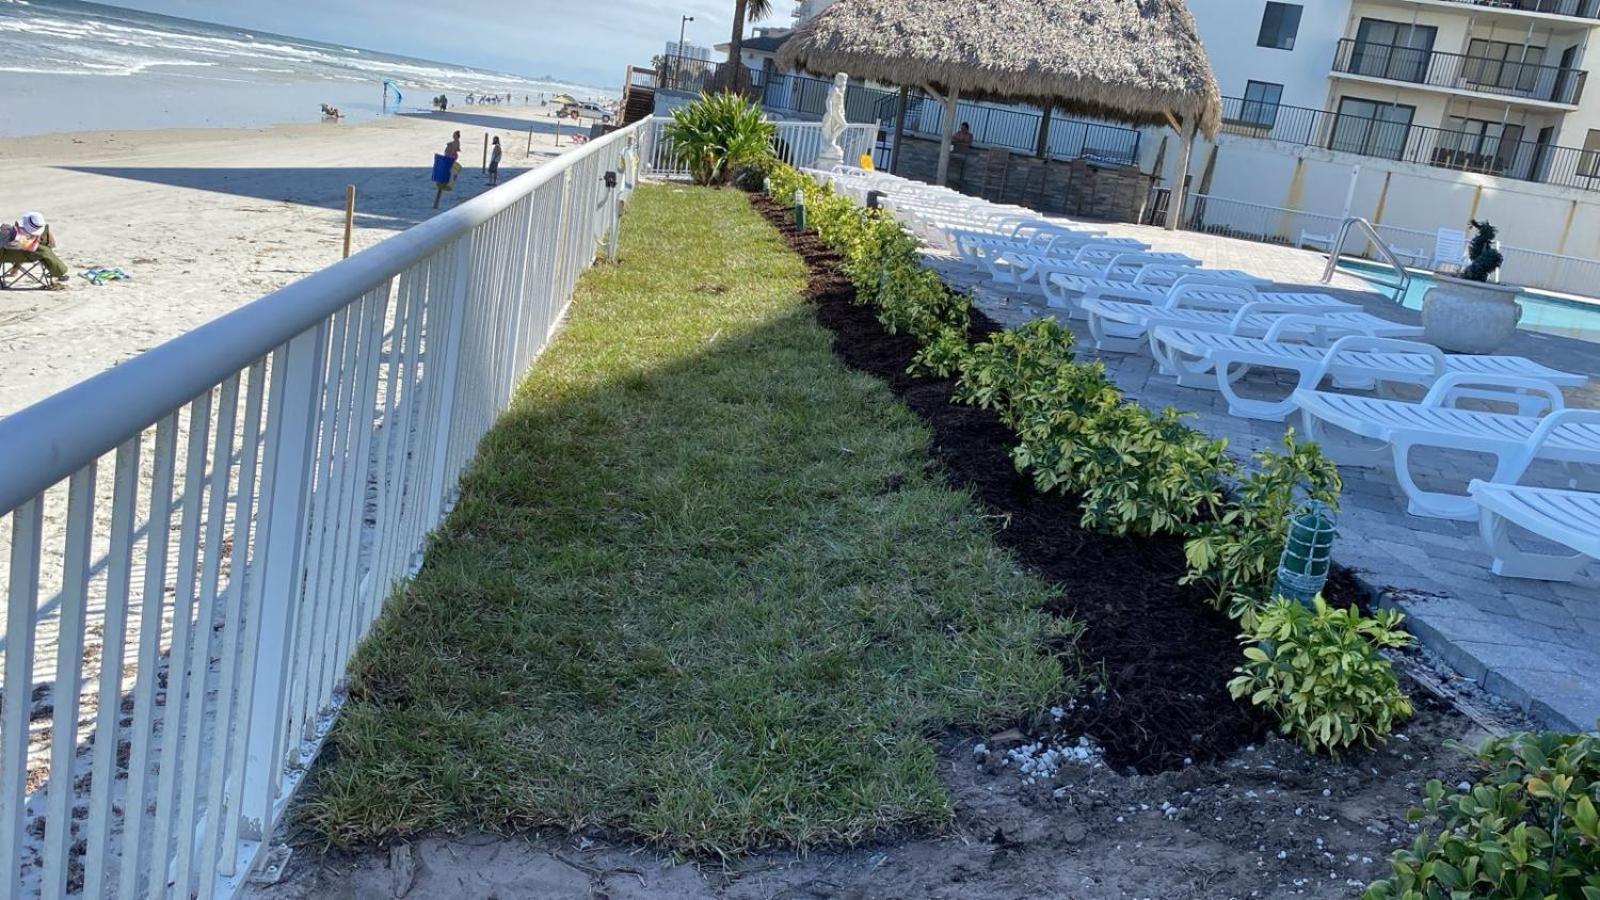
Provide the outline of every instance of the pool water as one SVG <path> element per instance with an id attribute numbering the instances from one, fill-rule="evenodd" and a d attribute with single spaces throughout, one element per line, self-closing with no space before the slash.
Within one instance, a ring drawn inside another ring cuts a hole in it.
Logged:
<path id="1" fill-rule="evenodd" d="M 1518 327 L 1535 331 L 1600 342 L 1600 300 L 1587 302 L 1533 290 L 1525 289 L 1519 299 L 1524 314 Z M 1375 263 L 1345 259 L 1337 264 L 1340 270 L 1370 282 L 1378 292 L 1394 298 L 1396 291 L 1394 270 Z M 1413 270 L 1408 287 L 1403 297 L 1397 298 L 1405 308 L 1421 310 L 1424 295 L 1436 282 L 1426 274 Z"/>

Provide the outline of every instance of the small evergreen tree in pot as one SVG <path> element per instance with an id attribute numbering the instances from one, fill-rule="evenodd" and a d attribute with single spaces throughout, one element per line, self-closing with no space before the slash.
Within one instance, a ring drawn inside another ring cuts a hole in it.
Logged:
<path id="1" fill-rule="evenodd" d="M 1486 221 L 1471 220 L 1470 224 L 1475 233 L 1468 246 L 1469 263 L 1460 274 L 1464 280 L 1487 282 L 1491 274 L 1500 268 L 1504 260 L 1503 254 L 1494 246 L 1498 231 L 1494 226 Z"/>

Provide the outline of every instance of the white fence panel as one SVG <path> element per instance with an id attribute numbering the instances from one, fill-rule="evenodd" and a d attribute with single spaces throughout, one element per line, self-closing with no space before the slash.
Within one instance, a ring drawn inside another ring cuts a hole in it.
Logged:
<path id="1" fill-rule="evenodd" d="M 9 897 L 227 897 L 252 867 L 341 704 L 344 667 L 395 583 L 415 570 L 426 535 L 449 508 L 460 473 L 525 371 L 550 338 L 582 273 L 614 226 L 617 202 L 635 185 L 649 125 L 640 124 L 601 138 L 427 222 L 0 421 L 0 622 L 0 881 Z"/>
<path id="2" fill-rule="evenodd" d="M 800 168 L 814 167 L 823 147 L 821 124 L 814 122 L 775 122 L 774 150 L 783 161 Z M 649 173 L 659 177 L 687 176 L 689 170 L 685 162 L 677 157 L 671 142 L 662 133 L 662 126 L 671 121 L 670 117 L 653 117 L 640 123 L 646 128 L 643 139 L 644 159 Z M 872 124 L 849 124 L 840 140 L 844 161 L 853 166 L 863 154 L 872 154 L 878 133 L 877 126 Z"/>

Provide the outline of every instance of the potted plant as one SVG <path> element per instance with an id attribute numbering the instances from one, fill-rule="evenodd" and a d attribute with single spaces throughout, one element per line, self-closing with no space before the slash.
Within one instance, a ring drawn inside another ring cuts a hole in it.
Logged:
<path id="1" fill-rule="evenodd" d="M 1508 343 L 1514 335 L 1523 311 L 1515 298 L 1522 292 L 1519 287 L 1490 283 L 1488 279 L 1501 265 L 1504 257 L 1495 246 L 1496 230 L 1489 222 L 1472 220 L 1470 224 L 1475 232 L 1468 249 L 1469 264 L 1459 272 L 1459 277 L 1435 273 L 1436 285 L 1425 294 L 1421 315 L 1427 341 L 1445 350 L 1476 354 L 1491 353 Z"/>

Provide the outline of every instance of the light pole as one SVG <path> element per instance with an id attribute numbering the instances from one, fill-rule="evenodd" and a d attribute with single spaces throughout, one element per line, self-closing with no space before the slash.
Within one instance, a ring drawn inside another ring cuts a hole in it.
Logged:
<path id="1" fill-rule="evenodd" d="M 685 55 L 684 46 L 686 24 L 694 20 L 694 16 L 681 16 L 680 27 L 680 39 L 677 46 L 678 50 L 677 55 L 681 57 Z"/>

